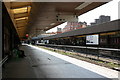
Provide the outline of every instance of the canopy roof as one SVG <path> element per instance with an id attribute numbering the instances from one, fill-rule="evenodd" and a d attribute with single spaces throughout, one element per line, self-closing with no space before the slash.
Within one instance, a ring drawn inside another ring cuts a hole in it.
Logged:
<path id="1" fill-rule="evenodd" d="M 26 37 L 24 36 L 27 34 L 29 34 L 29 37 L 33 37 L 39 34 L 41 34 L 50 29 L 65 22 L 69 20 L 77 20 L 79 15 L 81 15 L 89 11 L 106 3 L 107 2 L 4 2 L 8 12 L 10 16 L 20 38 Z"/>

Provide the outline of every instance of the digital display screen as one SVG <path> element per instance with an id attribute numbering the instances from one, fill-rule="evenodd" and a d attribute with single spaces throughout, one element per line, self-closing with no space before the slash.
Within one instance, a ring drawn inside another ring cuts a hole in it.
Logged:
<path id="1" fill-rule="evenodd" d="M 90 35 L 86 36 L 86 44 L 89 45 L 99 45 L 99 35 Z"/>

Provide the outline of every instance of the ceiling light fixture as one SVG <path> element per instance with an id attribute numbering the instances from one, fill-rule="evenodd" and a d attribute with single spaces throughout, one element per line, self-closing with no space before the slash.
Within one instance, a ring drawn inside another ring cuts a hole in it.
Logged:
<path id="1" fill-rule="evenodd" d="M 51 23 L 50 25 L 55 25 L 55 23 Z"/>
<path id="2" fill-rule="evenodd" d="M 23 18 L 18 18 L 14 20 L 19 20 L 28 19 L 28 17 L 21 17 Z"/>
<path id="3" fill-rule="evenodd" d="M 23 8 L 12 9 L 14 13 L 14 14 L 23 13 L 27 12 L 27 7 L 23 7 Z"/>
<path id="4" fill-rule="evenodd" d="M 93 2 L 84 2 L 84 3 L 75 8 L 76 9 L 80 10 L 84 8 Z"/>

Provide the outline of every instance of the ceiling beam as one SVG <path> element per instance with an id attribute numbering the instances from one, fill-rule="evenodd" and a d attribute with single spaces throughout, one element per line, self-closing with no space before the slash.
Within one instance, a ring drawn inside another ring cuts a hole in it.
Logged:
<path id="1" fill-rule="evenodd" d="M 29 21 L 25 20 L 18 20 L 20 21 L 16 21 L 16 24 L 23 23 L 27 23 Z"/>
<path id="2" fill-rule="evenodd" d="M 25 17 L 29 16 L 28 15 L 28 13 L 26 12 L 24 13 L 14 14 L 14 19 Z"/>
<path id="3" fill-rule="evenodd" d="M 17 29 L 26 28 L 25 26 L 20 26 L 22 27 L 17 27 Z"/>
<path id="4" fill-rule="evenodd" d="M 15 9 L 19 8 L 26 7 L 31 5 L 31 2 L 11 2 L 11 9 Z"/>

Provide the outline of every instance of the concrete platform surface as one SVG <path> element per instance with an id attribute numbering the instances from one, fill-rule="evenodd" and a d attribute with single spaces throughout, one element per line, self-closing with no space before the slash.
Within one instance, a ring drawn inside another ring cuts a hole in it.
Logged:
<path id="1" fill-rule="evenodd" d="M 16 68 L 12 68 L 12 66 L 8 66 L 6 70 L 6 73 L 10 73 L 9 75 L 7 74 L 8 77 L 19 77 L 36 78 L 118 78 L 118 72 L 107 68 L 96 65 L 83 61 L 79 60 L 63 55 L 50 51 L 43 49 L 30 45 L 25 45 L 20 48 L 25 51 L 25 54 L 27 57 L 21 60 L 22 61 L 20 62 L 24 64 L 15 63 L 10 64 L 12 65 L 16 65 L 13 67 L 18 67 L 18 71 L 15 71 Z M 25 73 L 23 73 L 21 69 L 25 70 Z"/>
<path id="2" fill-rule="evenodd" d="M 27 57 L 23 58 L 16 58 L 9 61 L 7 61 L 9 62 L 5 64 L 5 68 L 2 68 L 2 77 L 5 78 L 30 78 L 28 77 L 32 78 L 36 78 L 36 76 L 33 69 L 30 65 L 30 64 L 27 59 Z"/>

